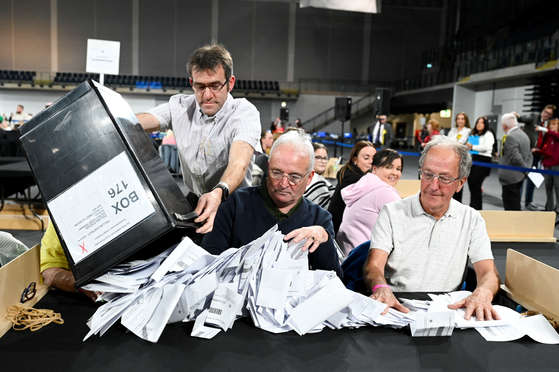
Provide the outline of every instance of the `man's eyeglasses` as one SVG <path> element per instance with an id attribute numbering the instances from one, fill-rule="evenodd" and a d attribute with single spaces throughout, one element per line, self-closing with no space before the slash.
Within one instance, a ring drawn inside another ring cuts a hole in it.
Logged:
<path id="1" fill-rule="evenodd" d="M 315 160 L 318 161 L 327 161 L 330 159 L 327 157 L 315 156 Z"/>
<path id="2" fill-rule="evenodd" d="M 447 185 L 448 185 L 455 181 L 460 179 L 462 177 L 454 178 L 443 175 L 437 175 L 433 173 L 420 169 L 419 171 L 419 175 L 423 177 L 426 180 L 430 182 L 431 181 L 435 178 L 438 178 L 440 183 Z"/>
<path id="3" fill-rule="evenodd" d="M 308 172 L 304 175 L 303 176 L 296 174 L 286 174 L 278 170 L 274 169 L 270 169 L 269 173 L 275 180 L 280 181 L 286 176 L 290 185 L 294 186 L 300 183 L 307 174 L 308 176 Z"/>
<path id="4" fill-rule="evenodd" d="M 208 88 L 213 92 L 218 92 L 229 82 L 228 78 L 223 84 L 217 83 L 207 85 L 198 83 L 191 84 L 193 89 L 196 93 L 202 93 Z"/>
<path id="5" fill-rule="evenodd" d="M 36 292 L 36 284 L 35 282 L 31 282 L 29 286 L 23 290 L 23 292 L 21 298 L 21 303 L 24 303 L 30 300 L 35 296 Z"/>

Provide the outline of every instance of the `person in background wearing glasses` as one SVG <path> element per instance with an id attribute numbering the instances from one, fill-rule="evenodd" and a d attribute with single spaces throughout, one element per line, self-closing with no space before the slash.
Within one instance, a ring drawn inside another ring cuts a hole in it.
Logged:
<path id="1" fill-rule="evenodd" d="M 530 140 L 530 144 L 534 157 L 533 155 L 532 167 L 537 167 L 541 159 L 541 158 L 536 151 L 542 146 L 545 136 L 545 132 L 540 131 L 538 128 L 547 128 L 549 124 L 550 119 L 552 119 L 556 110 L 556 106 L 552 104 L 548 104 L 543 109 L 540 114 L 536 112 L 521 116 L 515 112 L 511 112 L 517 117 L 518 122 L 524 124 L 523 130 L 528 136 Z M 526 209 L 533 211 L 540 211 L 544 209 L 533 202 L 535 187 L 534 183 L 528 178 L 526 180 L 525 205 Z"/>
<path id="2" fill-rule="evenodd" d="M 314 153 L 309 136 L 298 131 L 289 131 L 278 138 L 271 149 L 268 178 L 261 185 L 238 190 L 224 203 L 220 205 L 212 231 L 204 236 L 201 246 L 212 254 L 218 254 L 232 247 L 239 248 L 262 236 L 268 230 L 277 224 L 279 229 L 285 236 L 286 241 L 293 239 L 295 243 L 306 239 L 302 249 L 310 252 L 308 257 L 310 269 L 334 270 L 340 278 L 342 274 L 337 253 L 333 241 L 334 234 L 331 216 L 328 212 L 303 197 L 306 186 L 310 183 L 313 177 Z"/>
<path id="3" fill-rule="evenodd" d="M 306 188 L 304 195 L 304 197 L 317 204 L 327 210 L 329 206 L 332 196 L 336 188 L 321 175 L 326 171 L 326 167 L 329 159 L 327 147 L 321 143 L 313 143 L 315 161 L 314 164 L 314 170 L 315 172 L 310 184 Z"/>
<path id="4" fill-rule="evenodd" d="M 451 310 L 466 306 L 465 319 L 470 319 L 473 314 L 480 320 L 501 319 L 490 303 L 500 286 L 500 279 L 494 263 L 490 242 L 484 221 L 479 212 L 452 199 L 455 192 L 464 186 L 473 160 L 466 146 L 444 136 L 436 136 L 426 146 L 419 160 L 421 179 L 420 192 L 413 196 L 387 204 L 383 208 L 373 229 L 370 248 L 363 274 L 364 281 L 372 293 L 371 297 L 403 312 L 410 311 L 396 299 L 393 292 L 447 292 L 459 289 L 462 285 L 468 258 L 472 262 L 477 278 L 477 287 L 471 295 L 463 300 L 448 306 Z"/>
<path id="5" fill-rule="evenodd" d="M 252 179 L 252 166 L 254 162 L 254 154 L 261 152 L 260 140 L 261 126 L 259 113 L 255 106 L 245 99 L 234 99 L 230 93 L 234 86 L 233 61 L 229 52 L 221 45 L 214 43 L 195 50 L 187 64 L 187 68 L 194 95 L 177 94 L 171 97 L 168 103 L 163 104 L 145 113 L 135 115 L 146 132 L 173 130 L 177 143 L 184 183 L 188 191 L 190 204 L 197 204 L 195 211 L 199 216 L 194 222 L 205 224 L 196 233 L 205 234 L 212 230 L 214 218 L 219 205 L 236 189 L 250 186 Z"/>

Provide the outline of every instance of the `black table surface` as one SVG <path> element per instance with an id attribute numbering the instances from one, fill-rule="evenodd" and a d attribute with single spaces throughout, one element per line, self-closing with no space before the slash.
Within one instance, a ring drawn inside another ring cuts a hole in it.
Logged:
<path id="1" fill-rule="evenodd" d="M 33 176 L 27 160 L 23 160 L 21 161 L 8 163 L 6 164 L 0 165 L 0 178 L 23 177 L 28 177 L 32 178 Z"/>
<path id="2" fill-rule="evenodd" d="M 60 312 L 64 321 L 63 325 L 51 324 L 35 332 L 10 330 L 0 340 L 0 358 L 3 371 L 27 370 L 94 371 L 166 371 L 170 370 L 273 371 L 307 370 L 312 371 L 359 371 L 363 370 L 396 371 L 505 371 L 559 371 L 559 349 L 557 345 L 540 344 L 527 337 L 511 342 L 486 342 L 475 329 L 455 330 L 452 337 L 412 338 L 408 328 L 398 330 L 384 327 L 370 327 L 336 330 L 325 329 L 319 333 L 300 336 L 292 332 L 277 335 L 255 328 L 249 319 L 236 320 L 232 329 L 220 333 L 211 340 L 190 337 L 193 323 L 178 323 L 167 325 L 157 343 L 147 342 L 130 333 L 118 322 L 101 337 L 93 336 L 85 342 L 81 342 L 89 330 L 86 323 L 97 307 L 82 295 L 51 291 L 34 307 L 49 309 Z"/>

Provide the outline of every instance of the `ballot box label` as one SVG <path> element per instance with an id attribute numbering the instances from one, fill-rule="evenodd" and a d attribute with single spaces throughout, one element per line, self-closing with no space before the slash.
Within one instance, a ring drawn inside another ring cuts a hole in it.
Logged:
<path id="1" fill-rule="evenodd" d="M 48 203 L 49 208 L 65 241 L 70 254 L 76 264 L 115 238 L 121 235 L 146 218 L 153 214 L 155 210 L 127 154 L 123 152 L 114 158 Z"/>

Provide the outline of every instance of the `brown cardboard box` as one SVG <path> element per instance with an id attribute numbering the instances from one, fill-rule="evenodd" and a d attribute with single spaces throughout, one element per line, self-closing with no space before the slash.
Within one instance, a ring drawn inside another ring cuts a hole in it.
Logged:
<path id="1" fill-rule="evenodd" d="M 12 323 L 5 317 L 7 313 L 6 309 L 14 305 L 21 305 L 21 297 L 24 290 L 32 282 L 36 282 L 36 293 L 34 298 L 24 303 L 23 306 L 33 307 L 48 291 L 48 286 L 44 285 L 40 274 L 40 245 L 37 245 L 4 266 L 0 270 L 0 338 L 11 328 Z"/>

